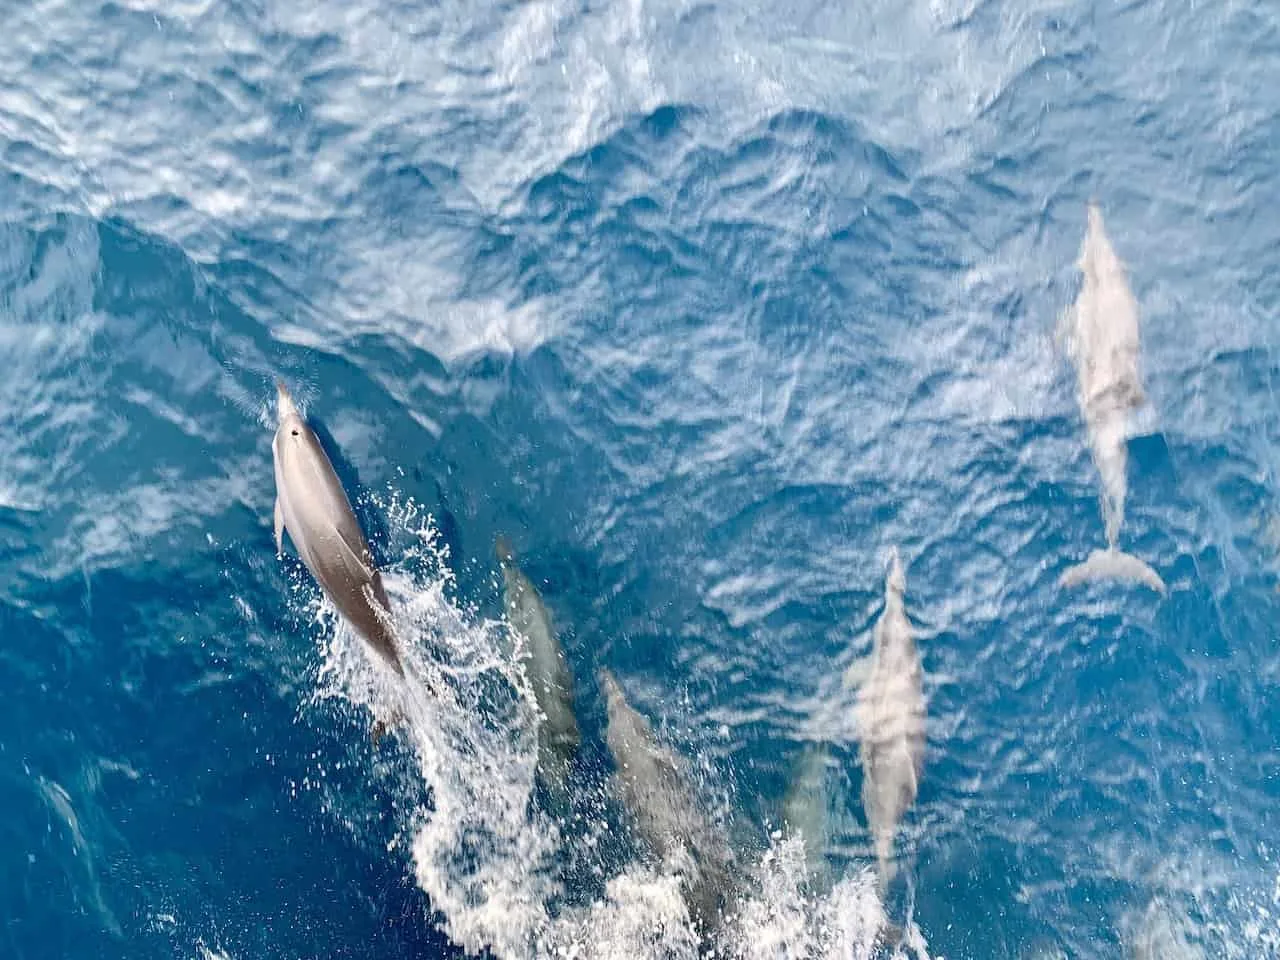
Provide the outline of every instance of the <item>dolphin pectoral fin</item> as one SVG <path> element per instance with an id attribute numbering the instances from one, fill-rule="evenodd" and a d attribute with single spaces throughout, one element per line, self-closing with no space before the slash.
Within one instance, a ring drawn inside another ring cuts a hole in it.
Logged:
<path id="1" fill-rule="evenodd" d="M 365 551 L 358 545 L 353 545 L 348 539 L 341 527 L 335 527 L 336 539 L 345 564 L 353 572 L 362 574 L 367 580 L 372 580 L 375 572 L 370 563 L 365 561 L 361 554 Z"/>
<path id="2" fill-rule="evenodd" d="M 281 502 L 279 497 L 277 497 L 274 506 L 274 535 L 277 548 L 277 558 L 283 558 L 283 548 L 284 516 Z"/>
<path id="3" fill-rule="evenodd" d="M 843 679 L 843 684 L 846 689 L 856 689 L 864 685 L 870 676 L 873 664 L 873 659 L 871 655 L 854 660 L 846 670 Z"/>

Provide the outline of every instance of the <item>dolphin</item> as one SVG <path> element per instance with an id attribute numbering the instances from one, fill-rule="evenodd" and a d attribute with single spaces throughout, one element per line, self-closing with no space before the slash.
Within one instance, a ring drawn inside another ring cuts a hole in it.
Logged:
<path id="1" fill-rule="evenodd" d="M 549 614 L 537 590 L 515 562 L 510 543 L 501 535 L 495 542 L 495 550 L 503 576 L 505 609 L 509 626 L 528 641 L 521 661 L 542 716 L 538 729 L 539 751 L 538 770 L 548 788 L 559 801 L 567 798 L 567 781 L 581 738 L 575 714 L 574 679 L 552 626 Z"/>
<path id="2" fill-rule="evenodd" d="M 1092 456 L 1102 482 L 1101 505 L 1108 547 L 1063 573 L 1058 583 L 1064 587 L 1096 579 L 1119 579 L 1145 584 L 1163 594 L 1166 587 L 1159 576 L 1146 562 L 1118 550 L 1119 533 L 1123 523 L 1127 488 L 1127 437 L 1130 413 L 1146 403 L 1139 370 L 1140 341 L 1138 308 L 1124 269 L 1108 238 L 1098 203 L 1090 201 L 1087 208 L 1088 225 L 1077 263 L 1084 279 L 1076 303 L 1063 314 L 1060 331 L 1077 371 L 1078 399 L 1086 424 Z"/>
<path id="3" fill-rule="evenodd" d="M 319 440 L 296 407 L 286 387 L 277 380 L 278 425 L 272 444 L 277 495 L 274 510 L 274 531 L 278 557 L 283 555 L 283 534 L 287 530 L 302 561 L 335 606 L 385 664 L 402 678 L 404 672 L 390 615 L 390 604 L 370 549 L 345 492 Z"/>
<path id="4" fill-rule="evenodd" d="M 830 748 L 825 742 L 807 744 L 794 764 L 783 801 L 782 818 L 785 835 L 798 837 L 804 848 L 806 869 L 810 885 L 821 891 L 829 891 L 834 879 L 830 864 L 826 857 L 826 848 L 829 841 L 831 796 L 828 786 L 828 769 L 832 761 Z"/>
<path id="5" fill-rule="evenodd" d="M 897 549 L 892 549 L 886 580 L 884 610 L 874 629 L 872 654 L 851 665 L 844 678 L 846 687 L 858 689 L 855 710 L 863 771 L 862 798 L 878 862 L 880 887 L 883 892 L 896 873 L 892 855 L 898 823 L 916 799 L 926 743 L 926 711 L 921 660 L 904 607 L 905 575 Z"/>
<path id="6" fill-rule="evenodd" d="M 733 854 L 729 845 L 700 807 L 683 771 L 683 762 L 674 752 L 659 743 L 649 722 L 628 703 L 614 675 L 603 667 L 597 676 L 606 702 L 607 723 L 604 737 L 616 767 L 615 781 L 638 834 L 659 861 L 681 874 L 681 890 L 692 918 L 705 937 L 711 937 L 718 930 L 733 887 Z"/>
<path id="7" fill-rule="evenodd" d="M 829 771 L 834 761 L 830 745 L 820 741 L 807 744 L 793 766 L 787 790 L 783 802 L 783 828 L 786 835 L 798 837 L 803 845 L 808 887 L 815 895 L 826 896 L 833 888 L 838 877 L 826 854 L 832 831 L 831 814 L 832 797 L 829 782 Z M 905 934 L 902 928 L 883 916 L 877 939 L 881 945 L 893 949 L 904 939 Z"/>

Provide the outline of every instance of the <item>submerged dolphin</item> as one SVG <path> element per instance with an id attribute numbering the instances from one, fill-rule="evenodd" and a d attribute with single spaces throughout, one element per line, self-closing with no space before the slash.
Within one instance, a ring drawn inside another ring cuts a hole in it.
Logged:
<path id="1" fill-rule="evenodd" d="M 538 770 L 548 788 L 559 801 L 567 797 L 568 778 L 580 741 L 580 732 L 576 721 L 573 676 L 552 626 L 548 612 L 537 590 L 516 564 L 509 542 L 500 536 L 494 545 L 504 580 L 504 604 L 509 625 L 527 641 L 523 658 L 523 666 L 542 716 L 538 729 L 539 753 Z"/>
<path id="2" fill-rule="evenodd" d="M 830 747 L 820 742 L 806 745 L 793 767 L 787 790 L 783 800 L 782 818 L 785 835 L 798 837 L 804 848 L 806 871 L 810 885 L 819 891 L 826 892 L 832 885 L 834 877 L 825 851 L 829 841 L 831 796 L 828 786 L 828 769 L 832 761 Z"/>
<path id="3" fill-rule="evenodd" d="M 278 554 L 283 555 L 283 534 L 287 530 L 304 564 L 338 610 L 388 666 L 403 678 L 404 672 L 390 618 L 390 605 L 369 547 L 344 490 L 320 442 L 297 409 L 284 385 L 277 382 L 278 425 L 272 445 L 277 496 L 274 511 L 274 531 Z"/>
<path id="4" fill-rule="evenodd" d="M 600 669 L 599 682 L 606 701 L 607 723 L 604 737 L 614 760 L 621 799 L 635 823 L 636 831 L 661 863 L 680 872 L 682 893 L 692 918 L 706 937 L 712 936 L 719 926 L 732 888 L 733 854 L 726 840 L 706 817 L 682 771 L 681 758 L 659 743 L 648 721 L 629 704 L 611 671 Z"/>
<path id="5" fill-rule="evenodd" d="M 1148 564 L 1118 549 L 1118 536 L 1123 523 L 1127 488 L 1127 436 L 1130 412 L 1146 403 L 1139 372 L 1140 340 L 1138 306 L 1128 284 L 1126 273 L 1107 236 L 1098 204 L 1088 203 L 1088 226 L 1077 264 L 1084 277 L 1075 305 L 1063 314 L 1061 332 L 1077 369 L 1079 402 L 1086 423 L 1092 457 L 1102 480 L 1101 502 L 1108 549 L 1095 551 L 1082 563 L 1063 573 L 1059 585 L 1069 586 L 1093 579 L 1121 579 L 1145 584 L 1162 593 L 1166 591 L 1163 581 Z"/>
<path id="6" fill-rule="evenodd" d="M 922 664 L 904 608 L 905 576 L 898 552 L 894 548 L 886 581 L 884 610 L 875 627 L 872 654 L 850 666 L 844 679 L 847 686 L 858 688 L 856 712 L 863 778 L 862 799 L 877 857 L 881 890 L 885 888 L 896 872 L 893 860 L 894 839 L 900 820 L 916 799 L 926 743 L 926 708 L 924 696 Z"/>
<path id="7" fill-rule="evenodd" d="M 786 835 L 798 837 L 804 846 L 807 883 L 810 890 L 821 897 L 829 894 L 838 877 L 826 853 L 832 834 L 831 812 L 832 796 L 829 784 L 829 771 L 834 761 L 830 744 L 817 741 L 806 745 L 793 767 L 787 791 L 783 801 L 783 827 Z M 884 917 L 876 937 L 883 946 L 893 948 L 904 939 L 904 930 Z"/>

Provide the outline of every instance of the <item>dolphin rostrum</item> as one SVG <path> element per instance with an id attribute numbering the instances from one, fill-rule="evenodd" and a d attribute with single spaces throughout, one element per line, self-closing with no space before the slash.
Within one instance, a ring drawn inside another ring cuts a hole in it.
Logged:
<path id="1" fill-rule="evenodd" d="M 399 676 L 405 676 L 390 618 L 390 604 L 369 547 L 344 490 L 318 438 L 297 409 L 286 387 L 277 381 L 278 426 L 272 444 L 277 495 L 274 511 L 274 530 L 278 555 L 283 555 L 283 533 L 287 530 L 300 558 L 342 615 Z"/>
<path id="2" fill-rule="evenodd" d="M 568 777 L 580 742 L 580 732 L 576 721 L 573 676 L 551 623 L 550 617 L 539 593 L 517 564 L 507 538 L 499 536 L 494 545 L 503 576 L 505 609 L 509 626 L 526 640 L 526 645 L 522 659 L 526 677 L 532 687 L 537 704 L 542 714 L 538 729 L 539 754 L 538 769 L 543 781 L 558 802 L 567 798 Z"/>
<path id="3" fill-rule="evenodd" d="M 1090 580 L 1115 578 L 1144 584 L 1163 594 L 1165 583 L 1147 563 L 1118 549 L 1127 493 L 1127 436 L 1130 413 L 1146 403 L 1140 377 L 1139 362 L 1140 345 L 1138 308 L 1123 266 L 1104 229 L 1102 214 L 1096 202 L 1090 201 L 1087 209 L 1088 225 L 1077 264 L 1083 275 L 1081 290 L 1073 306 L 1064 313 L 1060 330 L 1077 369 L 1079 401 L 1086 424 L 1092 456 L 1102 481 L 1101 502 L 1107 545 L 1106 549 L 1093 551 L 1085 561 L 1065 571 L 1059 579 L 1060 586 L 1070 586 Z"/>
<path id="4" fill-rule="evenodd" d="M 681 875 L 681 887 L 690 915 L 705 937 L 711 937 L 719 927 L 733 886 L 733 854 L 727 841 L 705 815 L 685 777 L 679 756 L 659 743 L 648 721 L 628 703 L 613 673 L 602 667 L 598 679 L 606 702 L 607 724 L 604 738 L 614 761 L 621 800 L 635 823 L 636 832 L 660 862 Z"/>
<path id="5" fill-rule="evenodd" d="M 886 581 L 884 610 L 875 627 L 871 655 L 851 665 L 845 676 L 846 686 L 858 688 L 856 714 L 863 778 L 862 799 L 878 862 L 881 890 L 885 889 L 894 876 L 893 848 L 898 824 L 916 799 L 926 744 L 926 706 L 924 697 L 922 664 L 904 608 L 905 574 L 896 547 L 892 552 Z"/>

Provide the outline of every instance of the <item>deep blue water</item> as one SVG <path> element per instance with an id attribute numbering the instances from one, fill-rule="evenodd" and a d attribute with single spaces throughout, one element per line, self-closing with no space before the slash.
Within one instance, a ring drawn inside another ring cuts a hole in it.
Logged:
<path id="1" fill-rule="evenodd" d="M 370 749 L 367 715 L 326 668 L 346 662 L 294 556 L 277 561 L 271 531 L 273 378 L 289 380 L 323 430 L 380 556 L 444 648 L 482 654 L 499 607 L 492 542 L 508 533 L 554 614 L 576 674 L 585 737 L 598 753 L 602 716 L 594 670 L 608 664 L 637 706 L 701 765 L 704 790 L 762 838 L 812 717 L 880 614 L 885 549 L 900 546 L 927 677 L 930 735 L 921 792 L 899 839 L 912 884 L 889 897 L 899 919 L 907 897 L 932 957 L 1121 957 L 1158 906 L 1212 957 L 1280 954 L 1280 509 L 1277 505 L 1280 359 L 1280 12 L 1274 4 L 1138 2 L 609 3 L 203 2 L 6 3 L 0 74 L 0 957 L 432 958 L 453 949 L 433 899 L 450 881 L 418 864 L 433 842 L 418 817 L 436 773 L 479 789 L 448 749 L 436 771 L 405 746 Z M 1097 197 L 1141 308 L 1147 414 L 1131 439 L 1123 545 L 1161 571 L 1170 595 L 1113 585 L 1060 590 L 1057 575 L 1103 541 L 1098 485 L 1056 321 L 1076 292 L 1087 198 Z M 439 569 L 401 559 L 416 542 L 404 501 L 430 512 L 457 581 L 435 593 Z M 855 745 L 840 746 L 847 861 L 866 863 Z"/>

